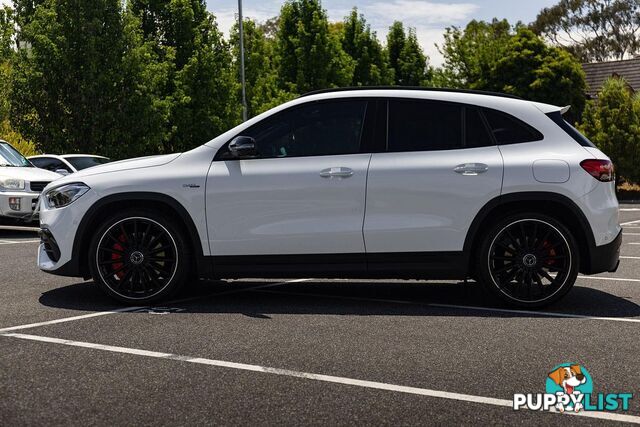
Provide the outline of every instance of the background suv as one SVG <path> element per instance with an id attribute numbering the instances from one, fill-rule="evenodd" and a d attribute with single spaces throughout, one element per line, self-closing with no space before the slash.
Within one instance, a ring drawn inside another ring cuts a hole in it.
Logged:
<path id="1" fill-rule="evenodd" d="M 13 147 L 7 142 L 0 139 L 0 220 L 31 220 L 41 191 L 50 183 L 62 175 L 36 168 Z"/>
<path id="2" fill-rule="evenodd" d="M 40 268 L 53 274 L 91 277 L 110 295 L 129 304 L 161 299 L 174 291 L 191 275 L 215 278 L 260 277 L 339 277 L 449 279 L 475 278 L 493 294 L 515 305 L 533 307 L 556 301 L 570 290 L 579 272 L 590 274 L 617 269 L 621 237 L 611 161 L 561 118 L 562 108 L 503 96 L 462 91 L 369 89 L 328 91 L 304 96 L 259 115 L 190 152 L 113 163 L 79 172 L 46 187 L 41 214 L 42 239 L 38 261 Z"/>

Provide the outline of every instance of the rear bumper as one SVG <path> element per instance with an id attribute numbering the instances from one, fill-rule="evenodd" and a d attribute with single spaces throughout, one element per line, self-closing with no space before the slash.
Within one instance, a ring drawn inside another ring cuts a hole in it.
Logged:
<path id="1" fill-rule="evenodd" d="M 590 256 L 589 270 L 582 273 L 586 274 L 596 274 L 606 272 L 614 272 L 617 270 L 619 263 L 620 248 L 622 241 L 622 229 L 620 231 L 615 239 L 609 243 L 604 245 L 591 247 Z"/>

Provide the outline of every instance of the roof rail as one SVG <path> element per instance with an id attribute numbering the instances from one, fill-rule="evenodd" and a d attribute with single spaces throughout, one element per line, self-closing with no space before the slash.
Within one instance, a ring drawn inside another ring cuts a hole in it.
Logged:
<path id="1" fill-rule="evenodd" d="M 523 99 L 518 96 L 497 92 L 463 89 L 441 88 L 409 86 L 359 86 L 355 87 L 345 87 L 322 89 L 308 92 L 299 96 L 300 98 L 312 95 L 337 92 L 364 90 L 406 90 L 425 91 L 442 92 L 463 93 L 484 95 L 508 98 L 517 99 Z"/>

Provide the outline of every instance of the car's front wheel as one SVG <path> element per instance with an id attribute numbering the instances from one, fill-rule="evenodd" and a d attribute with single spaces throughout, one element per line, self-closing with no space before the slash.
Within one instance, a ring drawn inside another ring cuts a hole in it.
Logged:
<path id="1" fill-rule="evenodd" d="M 99 226 L 90 245 L 89 259 L 91 272 L 95 282 L 109 295 L 125 303 L 134 304 L 148 303 L 167 297 L 178 289 L 186 279 L 188 271 L 188 249 L 181 231 L 172 220 L 160 213 L 137 209 L 126 211 L 110 217 Z"/>
<path id="2" fill-rule="evenodd" d="M 539 307 L 552 303 L 566 294 L 574 284 L 578 275 L 579 255 L 575 239 L 562 223 L 546 215 L 532 214 L 516 214 L 502 220 L 493 226 L 485 236 L 476 259 L 476 269 L 480 280 L 490 292 L 512 305 L 523 307 Z"/>

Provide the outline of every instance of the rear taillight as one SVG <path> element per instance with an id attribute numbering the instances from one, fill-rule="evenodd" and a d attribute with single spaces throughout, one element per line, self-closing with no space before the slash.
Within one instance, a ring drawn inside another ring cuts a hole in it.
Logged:
<path id="1" fill-rule="evenodd" d="M 613 164 L 610 160 L 586 159 L 588 160 L 583 160 L 580 164 L 583 169 L 592 176 L 596 179 L 602 182 L 609 182 L 614 181 L 615 177 Z"/>

